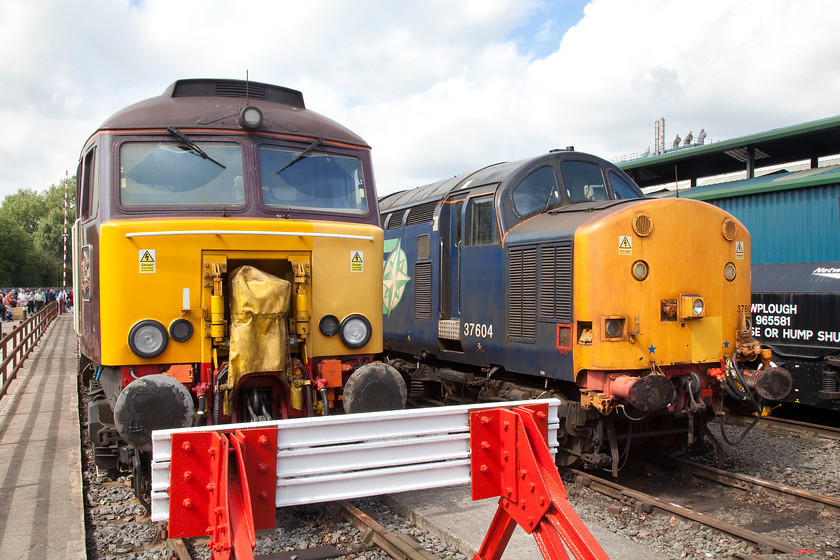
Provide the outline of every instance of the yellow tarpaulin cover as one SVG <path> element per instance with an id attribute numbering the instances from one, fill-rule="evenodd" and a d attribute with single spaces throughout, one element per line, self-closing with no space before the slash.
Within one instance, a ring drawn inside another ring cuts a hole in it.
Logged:
<path id="1" fill-rule="evenodd" d="M 285 369 L 288 343 L 285 316 L 288 311 L 291 288 L 291 283 L 250 266 L 241 266 L 234 271 L 231 278 L 230 302 L 231 310 L 229 370 L 227 384 L 230 389 L 236 385 L 241 377 L 249 373 L 267 371 L 281 371 Z"/>

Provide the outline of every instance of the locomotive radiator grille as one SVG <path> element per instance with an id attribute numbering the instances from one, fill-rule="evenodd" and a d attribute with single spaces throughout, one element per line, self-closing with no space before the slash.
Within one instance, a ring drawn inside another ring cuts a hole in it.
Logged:
<path id="1" fill-rule="evenodd" d="M 425 223 L 431 223 L 433 219 L 434 213 L 437 206 L 437 201 L 423 204 L 411 208 L 406 219 L 406 226 L 417 225 Z"/>
<path id="2" fill-rule="evenodd" d="M 431 312 L 432 304 L 431 300 L 432 290 L 432 266 L 431 262 L 415 263 L 415 288 L 414 315 L 416 319 L 431 319 Z"/>
<path id="3" fill-rule="evenodd" d="M 572 313 L 572 246 L 570 241 L 556 246 L 543 246 L 540 250 L 540 305 L 540 318 L 570 322 Z"/>
<path id="4" fill-rule="evenodd" d="M 534 246 L 525 248 L 514 248 L 510 249 L 509 284 L 509 295 L 508 330 L 510 338 L 523 340 L 534 341 L 536 337 L 537 307 L 537 250 Z"/>

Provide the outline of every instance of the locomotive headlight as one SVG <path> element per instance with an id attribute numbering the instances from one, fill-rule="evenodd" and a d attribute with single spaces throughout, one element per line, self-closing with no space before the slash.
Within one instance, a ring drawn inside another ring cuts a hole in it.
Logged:
<path id="1" fill-rule="evenodd" d="M 168 343 L 169 338 L 166 328 L 158 321 L 147 319 L 134 324 L 131 329 L 128 336 L 128 343 L 131 350 L 134 354 L 141 358 L 149 359 L 159 356 L 165 349 Z"/>
<path id="2" fill-rule="evenodd" d="M 633 263 L 631 271 L 634 278 L 638 281 L 642 281 L 646 279 L 649 273 L 649 267 L 647 263 L 643 260 L 639 260 Z"/>
<path id="3" fill-rule="evenodd" d="M 690 319 L 705 317 L 705 298 L 695 295 L 681 295 L 680 308 L 680 314 L 682 319 Z"/>
<path id="4" fill-rule="evenodd" d="M 336 334 L 339 330 L 340 325 L 338 320 L 336 316 L 332 315 L 325 315 L 319 322 L 319 331 L 325 336 L 332 336 Z"/>
<path id="5" fill-rule="evenodd" d="M 725 279 L 730 282 L 734 280 L 736 276 L 736 268 L 734 264 L 730 262 L 725 265 L 724 272 Z"/>
<path id="6" fill-rule="evenodd" d="M 251 129 L 257 129 L 263 124 L 263 115 L 260 109 L 255 106 L 247 106 L 240 111 L 238 118 L 238 122 L 241 127 Z"/>
<path id="7" fill-rule="evenodd" d="M 372 328 L 368 319 L 362 315 L 358 314 L 354 314 L 345 318 L 340 324 L 339 333 L 340 338 L 343 344 L 349 348 L 356 349 L 363 347 L 369 342 L 372 332 Z"/>

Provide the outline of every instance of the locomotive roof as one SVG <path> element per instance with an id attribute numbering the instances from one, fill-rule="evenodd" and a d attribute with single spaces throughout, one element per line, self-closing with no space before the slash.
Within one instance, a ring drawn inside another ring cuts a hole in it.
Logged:
<path id="1" fill-rule="evenodd" d="M 505 162 L 493 164 L 473 172 L 464 173 L 451 178 L 415 188 L 391 194 L 379 199 L 380 213 L 385 213 L 395 209 L 413 206 L 427 202 L 438 201 L 459 190 L 497 183 L 501 184 L 509 178 L 515 178 L 520 170 L 540 161 L 545 162 L 558 159 L 571 159 L 601 162 L 600 158 L 583 152 L 576 152 L 572 150 L 553 150 L 546 154 L 510 162 Z"/>
<path id="2" fill-rule="evenodd" d="M 304 136 L 313 138 L 322 136 L 326 139 L 366 147 L 364 140 L 345 127 L 305 107 L 302 92 L 275 85 L 240 80 L 218 79 L 183 79 L 173 83 L 161 95 L 130 105 L 111 116 L 100 126 L 100 130 L 151 129 L 170 127 L 196 129 L 227 129 L 241 131 L 237 118 L 241 110 L 247 105 L 257 106 L 264 115 L 263 125 L 254 132 L 269 132 Z"/>
<path id="3" fill-rule="evenodd" d="M 462 189 L 500 182 L 512 174 L 522 166 L 534 161 L 536 157 L 510 162 L 504 162 L 493 164 L 473 172 L 464 173 L 450 178 L 426 185 L 388 195 L 380 199 L 380 212 L 385 212 L 395 208 L 413 206 L 421 203 L 442 200 L 452 193 Z"/>

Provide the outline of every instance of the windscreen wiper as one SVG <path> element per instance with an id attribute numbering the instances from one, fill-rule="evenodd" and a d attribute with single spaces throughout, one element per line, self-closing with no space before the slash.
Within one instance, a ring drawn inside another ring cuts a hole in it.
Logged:
<path id="1" fill-rule="evenodd" d="M 180 131 L 176 127 L 170 126 L 166 129 L 170 134 L 186 145 L 193 153 L 218 165 L 224 169 L 227 168 L 222 164 L 208 155 L 207 153 Z"/>
<path id="2" fill-rule="evenodd" d="M 276 171 L 275 174 L 279 174 L 286 169 L 306 157 L 311 153 L 313 149 L 319 146 L 324 141 L 324 137 L 322 136 L 318 138 L 311 144 L 302 152 L 285 165 Z"/>

